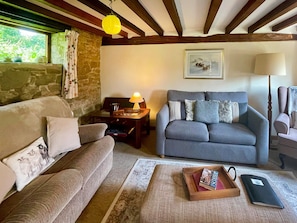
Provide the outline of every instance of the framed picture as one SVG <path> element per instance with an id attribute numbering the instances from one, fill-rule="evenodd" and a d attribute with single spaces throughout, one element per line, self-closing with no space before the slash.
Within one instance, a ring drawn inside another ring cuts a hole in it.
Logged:
<path id="1" fill-rule="evenodd" d="M 223 50 L 219 49 L 215 49 L 213 50 L 185 50 L 185 55 L 184 78 L 195 78 L 216 79 L 223 79 Z"/>

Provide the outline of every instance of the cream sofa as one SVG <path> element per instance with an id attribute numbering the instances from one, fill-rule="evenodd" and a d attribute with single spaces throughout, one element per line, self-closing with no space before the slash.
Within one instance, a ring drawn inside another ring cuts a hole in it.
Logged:
<path id="1" fill-rule="evenodd" d="M 14 191 L 15 185 L 9 193 L 10 197 L 6 196 L 0 205 L 0 222 L 75 222 L 79 216 L 112 168 L 114 141 L 112 137 L 108 136 L 104 136 L 107 124 L 97 124 L 78 126 L 78 123 L 76 131 L 79 135 L 79 143 L 82 145 L 78 148 L 73 147 L 67 151 L 55 157 L 55 162 L 51 163 L 49 167 L 32 181 L 19 191 Z M 49 142 L 49 137 L 55 136 L 65 127 L 65 123 L 56 126 L 55 132 L 51 132 L 50 136 L 48 128 L 49 122 L 48 116 L 63 120 L 73 120 L 73 114 L 67 102 L 57 96 L 50 96 L 21 102 L 0 107 L 0 157 L 1 161 L 0 172 L 1 181 L 0 188 L 0 194 L 7 190 L 7 186 L 17 178 L 15 171 L 11 171 L 10 167 L 3 163 L 3 159 L 7 157 L 12 157 L 16 152 L 21 150 L 29 145 L 37 139 L 43 137 L 46 144 L 54 145 L 54 142 Z M 64 136 L 60 143 L 67 143 L 68 138 Z M 73 132 L 71 128 L 70 130 L 63 133 Z M 48 160 L 54 158 L 47 156 Z M 26 168 L 20 168 L 21 171 Z M 49 154 L 50 148 L 47 149 Z M 75 140 L 71 140 L 71 144 Z"/>

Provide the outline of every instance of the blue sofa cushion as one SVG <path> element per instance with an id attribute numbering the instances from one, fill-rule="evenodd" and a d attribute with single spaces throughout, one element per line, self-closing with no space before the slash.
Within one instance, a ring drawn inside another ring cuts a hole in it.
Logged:
<path id="1" fill-rule="evenodd" d="M 181 120 L 176 120 L 169 123 L 165 131 L 166 138 L 184 140 L 196 141 L 203 142 L 208 142 L 209 140 L 209 135 L 207 127 L 208 126 L 204 123 L 191 121 Z"/>
<path id="2" fill-rule="evenodd" d="M 207 124 L 212 123 L 219 123 L 219 112 L 218 114 L 219 106 L 219 102 L 217 101 L 205 101 L 197 100 L 194 107 L 194 121 L 197 121 L 207 123 Z"/>
<path id="3" fill-rule="evenodd" d="M 194 100 L 205 100 L 205 93 L 203 92 L 190 92 L 184 91 L 172 90 L 168 90 L 167 95 L 167 100 L 178 101 L 184 101 L 185 99 Z"/>
<path id="4" fill-rule="evenodd" d="M 216 124 L 212 124 L 208 125 L 210 142 L 222 143 L 231 144 L 252 145 L 256 145 L 256 138 L 255 134 L 244 125 L 240 123 L 231 123 L 233 124 L 225 123 L 218 123 Z"/>

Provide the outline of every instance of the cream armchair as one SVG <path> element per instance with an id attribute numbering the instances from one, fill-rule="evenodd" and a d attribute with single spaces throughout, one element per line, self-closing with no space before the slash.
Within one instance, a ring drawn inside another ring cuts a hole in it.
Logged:
<path id="1" fill-rule="evenodd" d="M 279 157 L 281 161 L 281 166 L 282 170 L 285 166 L 284 159 L 287 155 L 296 159 L 297 159 L 297 120 L 293 117 L 297 117 L 297 86 L 285 87 L 282 86 L 278 88 L 279 114 L 274 122 L 274 126 L 276 130 L 278 137 L 278 145 Z"/>

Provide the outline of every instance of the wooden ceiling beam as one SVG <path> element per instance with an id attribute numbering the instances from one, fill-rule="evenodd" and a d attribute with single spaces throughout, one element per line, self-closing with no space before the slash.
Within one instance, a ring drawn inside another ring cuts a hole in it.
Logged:
<path id="1" fill-rule="evenodd" d="M 161 36 L 165 35 L 163 30 L 159 25 L 151 16 L 144 7 L 140 4 L 138 0 L 122 0 L 122 2 L 123 2 L 135 13 L 144 21 L 157 33 Z"/>
<path id="2" fill-rule="evenodd" d="M 119 39 L 103 38 L 102 43 L 103 46 L 108 45 L 130 45 L 153 44 L 164 44 L 185 43 L 220 42 L 248 42 L 271 41 L 288 41 L 292 40 L 297 41 L 297 34 L 219 34 L 205 37 L 190 37 L 168 36 L 155 36 L 139 37 L 135 37 L 128 39 L 123 38 Z"/>
<path id="3" fill-rule="evenodd" d="M 280 23 L 275 25 L 272 27 L 272 31 L 279 31 L 288 27 L 297 23 L 297 15 L 294 16 Z"/>
<path id="4" fill-rule="evenodd" d="M 204 34 L 208 34 L 208 33 L 213 22 L 221 5 L 222 1 L 223 0 L 212 0 L 210 6 L 204 28 Z"/>
<path id="5" fill-rule="evenodd" d="M 293 9 L 297 7 L 297 1 L 295 0 L 286 0 L 259 20 L 248 28 L 248 33 L 252 33 L 259 29 L 270 22 L 283 15 Z"/>
<path id="6" fill-rule="evenodd" d="M 0 19 L 0 24 L 6 26 L 12 27 L 14 28 L 21 29 L 33 32 L 37 32 L 42 34 L 49 35 L 49 34 L 58 32 L 60 31 L 55 31 L 51 32 L 50 30 L 39 29 L 36 27 L 32 27 L 32 25 L 29 26 L 24 24 L 21 24 L 17 22 L 13 22 L 5 21 Z"/>
<path id="7" fill-rule="evenodd" d="M 111 9 L 101 2 L 96 0 L 97 1 L 91 0 L 77 0 L 82 3 L 103 15 L 107 15 L 111 13 Z M 112 12 L 120 19 L 122 26 L 123 26 L 129 29 L 137 34 L 141 36 L 145 36 L 145 32 L 136 26 L 120 15 L 114 11 Z"/>
<path id="8" fill-rule="evenodd" d="M 225 30 L 225 33 L 228 34 L 229 34 L 241 23 L 261 5 L 265 0 L 249 0 L 246 4 L 234 18 L 228 25 Z"/>
<path id="9" fill-rule="evenodd" d="M 166 8 L 168 13 L 170 16 L 172 21 L 179 36 L 182 36 L 183 30 L 181 23 L 176 6 L 176 5 L 174 0 L 163 0 L 163 2 Z"/>
<path id="10" fill-rule="evenodd" d="M 50 0 L 43 0 L 47 3 L 49 3 L 48 5 L 57 9 L 65 12 L 70 14 L 71 15 L 81 19 L 97 26 L 102 28 L 102 20 L 80 9 L 64 1 Z M 126 38 L 128 38 L 128 33 L 122 30 L 121 30 L 119 34 L 120 35 Z"/>
<path id="11" fill-rule="evenodd" d="M 63 23 L 72 27 L 74 27 L 93 33 L 102 36 L 111 36 L 109 35 L 108 35 L 103 31 L 96 28 L 90 26 L 86 24 L 62 15 L 46 9 L 39 6 L 31 3 L 24 0 L 5 0 L 5 2 L 7 2 L 19 7 L 26 9 L 32 12 L 32 13 L 36 13 L 39 15 L 47 17 Z"/>
<path id="12" fill-rule="evenodd" d="M 22 26 L 32 29 L 30 30 L 35 29 L 39 31 L 42 30 L 48 33 L 60 32 L 70 28 L 70 26 L 56 21 L 48 18 L 43 17 L 22 9 L 21 8 L 13 7 L 13 6 L 6 3 L 1 3 L 0 1 L 1 8 L 0 6 L 0 11 L 1 19 L 3 22 L 14 24 L 18 23 L 21 27 Z"/>

